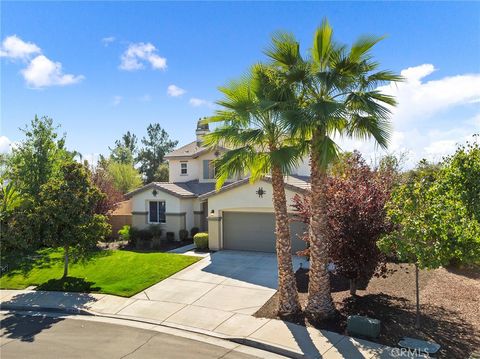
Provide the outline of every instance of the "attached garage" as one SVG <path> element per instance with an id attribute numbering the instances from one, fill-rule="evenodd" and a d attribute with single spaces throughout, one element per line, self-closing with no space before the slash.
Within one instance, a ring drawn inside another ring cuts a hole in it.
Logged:
<path id="1" fill-rule="evenodd" d="M 245 212 L 223 211 L 223 249 L 244 250 L 266 252 L 275 252 L 275 221 L 273 213 L 257 212 Z M 292 241 L 292 252 L 294 253 L 305 248 L 305 242 L 298 238 L 304 232 L 305 228 L 303 223 L 294 222 L 290 224 L 290 228 Z"/>

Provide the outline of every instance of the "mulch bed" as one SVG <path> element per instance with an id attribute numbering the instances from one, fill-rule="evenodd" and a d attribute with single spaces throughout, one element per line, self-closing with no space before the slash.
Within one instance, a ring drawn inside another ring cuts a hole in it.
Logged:
<path id="1" fill-rule="evenodd" d="M 435 342 L 443 346 L 438 357 L 445 358 L 468 358 L 470 354 L 480 348 L 480 269 L 441 269 L 420 272 L 421 330 L 415 330 L 415 271 L 413 265 L 388 263 L 390 274 L 387 278 L 372 278 L 366 287 L 357 291 L 357 298 L 350 297 L 347 280 L 332 275 L 332 296 L 336 309 L 335 317 L 327 321 L 311 322 L 302 315 L 283 319 L 299 324 L 346 334 L 346 320 L 349 315 L 363 315 L 382 320 L 382 330 L 377 342 L 395 347 L 403 335 Z M 306 305 L 308 286 L 308 270 L 300 270 L 296 272 L 297 285 L 302 306 Z M 254 315 L 258 317 L 278 318 L 276 311 L 278 301 L 277 293 Z"/>

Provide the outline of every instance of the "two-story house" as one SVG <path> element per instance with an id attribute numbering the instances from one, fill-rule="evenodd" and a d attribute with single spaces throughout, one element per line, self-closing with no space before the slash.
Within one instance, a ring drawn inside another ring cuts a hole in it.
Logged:
<path id="1" fill-rule="evenodd" d="M 153 182 L 127 194 L 127 198 L 131 199 L 132 213 L 132 226 L 139 228 L 145 228 L 152 224 L 159 224 L 164 232 L 174 232 L 177 237 L 181 228 L 190 231 L 192 227 L 197 227 L 202 231 L 209 231 L 209 248 L 215 250 L 222 249 L 249 250 L 271 252 L 275 251 L 274 221 L 271 182 L 268 176 L 252 184 L 247 177 L 228 180 L 219 191 L 215 191 L 215 168 L 212 161 L 228 149 L 211 150 L 202 146 L 202 137 L 209 132 L 208 125 L 197 124 L 196 140 L 177 149 L 165 156 L 169 166 L 169 182 Z M 285 177 L 287 201 L 290 206 L 293 195 L 305 193 L 310 187 L 308 179 L 308 162 L 299 165 L 295 172 Z M 297 238 L 304 230 L 304 225 L 299 223 L 291 223 L 294 250 L 303 249 L 306 244 Z"/>

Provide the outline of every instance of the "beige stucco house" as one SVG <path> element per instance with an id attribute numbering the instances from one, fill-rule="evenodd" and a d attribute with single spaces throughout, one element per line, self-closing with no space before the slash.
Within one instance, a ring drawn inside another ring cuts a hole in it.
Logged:
<path id="1" fill-rule="evenodd" d="M 169 165 L 169 182 L 153 182 L 127 194 L 126 197 L 131 200 L 132 210 L 132 225 L 139 228 L 145 228 L 152 224 L 159 224 L 165 232 L 174 232 L 178 239 L 179 230 L 184 229 L 190 231 L 192 227 L 197 227 L 202 231 L 209 231 L 209 246 L 211 250 L 228 249 L 275 252 L 274 220 L 271 183 L 268 176 L 252 184 L 248 178 L 229 179 L 219 191 L 215 191 L 215 169 L 211 162 L 227 149 L 210 150 L 202 146 L 202 136 L 208 132 L 208 126 L 198 124 L 196 132 L 196 140 L 165 155 Z M 308 172 L 308 163 L 300 163 L 295 172 L 285 177 L 287 202 L 291 205 L 293 196 L 304 193 L 309 189 Z M 303 224 L 292 223 L 291 228 L 294 251 L 303 249 L 306 244 L 297 237 L 305 230 Z"/>

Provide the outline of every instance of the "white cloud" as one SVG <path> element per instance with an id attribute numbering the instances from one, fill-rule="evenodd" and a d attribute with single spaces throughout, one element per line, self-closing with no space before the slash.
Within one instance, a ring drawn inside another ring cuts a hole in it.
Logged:
<path id="1" fill-rule="evenodd" d="M 424 121 L 450 108 L 466 104 L 470 104 L 480 101 L 480 74 L 468 74 L 445 77 L 437 80 L 421 81 L 426 77 L 436 71 L 433 65 L 429 64 L 424 64 L 416 67 L 411 67 L 401 71 L 401 75 L 405 77 L 405 81 L 401 83 L 387 85 L 379 88 L 385 93 L 395 96 L 398 102 L 398 106 L 392 109 L 393 117 L 396 123 L 404 123 Z"/>
<path id="2" fill-rule="evenodd" d="M 114 96 L 112 102 L 112 106 L 116 107 L 117 106 L 122 102 L 123 98 L 124 97 L 120 96 L 116 95 L 118 96 Z"/>
<path id="3" fill-rule="evenodd" d="M 391 120 L 394 128 L 387 152 L 403 152 L 408 154 L 407 168 L 414 167 L 420 159 L 425 158 L 431 161 L 440 161 L 443 156 L 453 153 L 457 145 L 471 139 L 473 133 L 480 133 L 480 74 L 463 74 L 424 81 L 426 77 L 437 71 L 431 63 L 405 69 L 400 73 L 406 78 L 403 83 L 387 85 L 379 88 L 384 92 L 394 96 L 398 102 L 398 106 L 392 109 Z M 339 143 L 344 150 L 358 149 L 368 158 L 373 161 L 386 152 L 374 146 L 372 141 L 367 142 L 354 140 L 341 139 Z"/>
<path id="4" fill-rule="evenodd" d="M 166 69 L 167 65 L 166 63 L 167 59 L 158 55 L 157 50 L 153 44 L 140 42 L 138 43 L 130 44 L 126 51 L 122 54 L 121 59 L 120 69 L 130 71 L 138 70 L 144 68 L 145 61 L 151 64 L 152 69 L 162 70 Z"/>
<path id="5" fill-rule="evenodd" d="M 9 153 L 11 149 L 12 143 L 6 136 L 0 136 L 0 153 Z"/>
<path id="6" fill-rule="evenodd" d="M 181 96 L 186 93 L 186 90 L 183 89 L 173 84 L 171 85 L 169 85 L 167 89 L 167 93 L 168 95 L 173 97 L 177 97 Z"/>
<path id="7" fill-rule="evenodd" d="M 80 75 L 76 76 L 71 74 L 63 74 L 62 65 L 60 62 L 54 62 L 43 55 L 39 55 L 32 60 L 27 67 L 21 71 L 24 78 L 29 86 L 35 88 L 39 88 L 51 86 L 63 86 L 77 83 L 84 79 L 84 76 Z"/>
<path id="8" fill-rule="evenodd" d="M 42 54 L 42 50 L 34 43 L 24 41 L 15 35 L 4 38 L 0 52 L 0 56 L 9 58 L 13 60 L 21 60 L 28 63 L 27 67 L 20 71 L 29 87 L 34 88 L 41 88 L 51 86 L 63 86 L 77 83 L 85 78 L 81 75 L 64 74 L 62 70 L 62 64 L 51 60 Z M 36 56 L 32 59 L 35 54 Z"/>
<path id="9" fill-rule="evenodd" d="M 105 46 L 107 47 L 116 40 L 116 38 L 112 36 L 108 36 L 110 37 L 105 37 L 101 40 L 104 45 Z"/>
<path id="10" fill-rule="evenodd" d="M 213 104 L 210 102 L 204 99 L 196 98 L 190 98 L 189 103 L 191 105 L 194 107 L 198 107 L 203 106 L 213 107 Z"/>
<path id="11" fill-rule="evenodd" d="M 12 59 L 18 59 L 25 60 L 29 59 L 32 55 L 40 53 L 41 49 L 35 44 L 30 42 L 25 42 L 21 39 L 15 35 L 6 37 L 3 41 L 0 51 L 0 57 L 6 57 Z"/>

